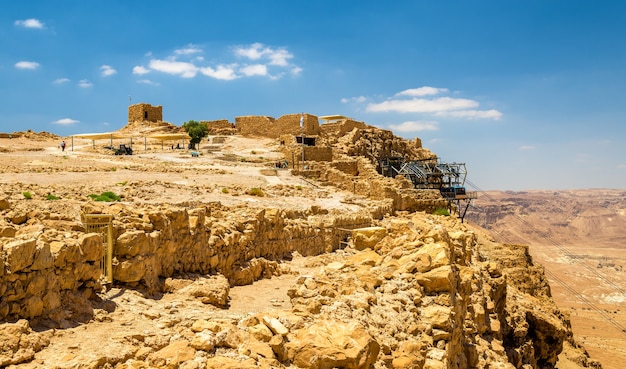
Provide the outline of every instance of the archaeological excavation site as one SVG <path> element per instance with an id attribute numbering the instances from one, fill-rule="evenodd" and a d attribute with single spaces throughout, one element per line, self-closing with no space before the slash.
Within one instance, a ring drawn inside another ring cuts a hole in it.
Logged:
<path id="1" fill-rule="evenodd" d="M 573 335 L 568 314 L 556 307 L 543 267 L 533 262 L 526 245 L 497 243 L 484 229 L 468 224 L 463 215 L 476 194 L 464 190 L 465 163 L 444 163 L 418 139 L 406 140 L 388 131 L 339 115 L 288 114 L 280 117 L 242 116 L 229 120 L 202 121 L 209 133 L 195 146 L 183 128 L 163 121 L 162 107 L 142 103 L 128 107 L 128 122 L 120 131 L 60 137 L 47 132 L 0 133 L 0 368 L 113 368 L 117 369 L 286 368 L 549 369 L 600 368 Z"/>

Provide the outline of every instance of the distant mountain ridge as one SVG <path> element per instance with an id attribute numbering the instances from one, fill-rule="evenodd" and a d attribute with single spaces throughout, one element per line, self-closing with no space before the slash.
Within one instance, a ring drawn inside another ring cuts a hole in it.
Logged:
<path id="1" fill-rule="evenodd" d="M 540 190 L 515 192 L 511 191 L 489 191 L 481 193 L 467 214 L 467 220 L 494 232 L 494 236 L 504 242 L 512 242 L 528 244 L 542 244 L 554 242 L 571 245 L 594 244 L 600 243 L 607 247 L 626 247 L 626 190 L 614 189 L 591 189 L 587 190 L 545 191 Z"/>

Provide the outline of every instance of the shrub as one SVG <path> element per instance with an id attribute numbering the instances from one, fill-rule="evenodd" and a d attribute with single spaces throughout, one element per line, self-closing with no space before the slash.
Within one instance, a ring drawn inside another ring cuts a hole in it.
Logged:
<path id="1" fill-rule="evenodd" d="M 47 194 L 46 197 L 47 200 L 57 200 L 61 199 L 59 197 L 52 194 Z"/>
<path id="2" fill-rule="evenodd" d="M 438 208 L 432 213 L 435 215 L 450 216 L 448 209 L 444 208 Z"/>
<path id="3" fill-rule="evenodd" d="M 95 194 L 91 194 L 87 196 L 95 201 L 110 202 L 112 202 L 120 201 L 121 197 L 112 192 L 108 191 L 104 192 L 99 195 Z"/>
<path id="4" fill-rule="evenodd" d="M 30 192 L 26 191 L 22 193 L 25 199 L 32 199 L 32 194 Z"/>
<path id="5" fill-rule="evenodd" d="M 127 183 L 127 181 L 122 181 L 124 182 L 120 182 L 116 183 L 116 185 L 121 186 L 125 186 Z"/>
<path id="6" fill-rule="evenodd" d="M 263 191 L 261 189 L 257 188 L 251 188 L 245 193 L 252 196 L 264 197 L 265 196 Z"/>
<path id="7" fill-rule="evenodd" d="M 229 193 L 229 189 L 227 188 L 222 188 L 221 191 L 222 193 L 227 194 Z"/>
<path id="8" fill-rule="evenodd" d="M 296 188 L 298 190 L 302 190 L 302 186 L 301 185 L 297 185 Z"/>

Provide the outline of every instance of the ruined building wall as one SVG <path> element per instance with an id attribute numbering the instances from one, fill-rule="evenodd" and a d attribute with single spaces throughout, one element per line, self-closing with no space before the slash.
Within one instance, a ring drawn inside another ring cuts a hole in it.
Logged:
<path id="1" fill-rule="evenodd" d="M 245 136 L 249 136 L 274 137 L 278 138 L 280 133 L 276 126 L 274 117 L 264 116 L 240 116 L 235 118 L 235 127 L 238 133 Z"/>
<path id="2" fill-rule="evenodd" d="M 129 106 L 128 111 L 128 122 L 144 121 L 148 121 L 153 122 L 163 121 L 162 109 L 161 105 L 157 106 L 153 106 L 149 104 L 144 103 L 140 103 Z"/>
<path id="3" fill-rule="evenodd" d="M 276 119 L 265 116 L 244 116 L 236 117 L 235 127 L 240 134 L 246 136 L 256 136 L 272 138 L 278 138 L 282 135 L 287 134 L 298 135 L 302 135 L 302 129 L 300 125 L 301 114 L 289 114 Z M 320 134 L 319 122 L 316 116 L 308 114 L 304 114 L 304 131 L 305 135 L 316 135 Z"/>
<path id="4" fill-rule="evenodd" d="M 390 211 L 424 211 L 431 213 L 440 208 L 448 208 L 448 201 L 442 198 L 439 190 L 422 190 L 415 189 L 411 181 L 400 176 L 395 178 L 383 177 L 377 174 L 375 167 L 367 160 L 363 158 L 356 158 L 352 161 L 348 160 L 329 163 L 325 162 L 307 162 L 308 168 L 304 170 L 296 165 L 293 175 L 300 175 L 327 183 L 339 188 L 370 199 L 379 201 L 390 200 L 392 204 Z"/>
<path id="5" fill-rule="evenodd" d="M 320 134 L 324 136 L 333 136 L 338 137 L 342 136 L 356 128 L 360 129 L 364 129 L 368 127 L 364 122 L 360 122 L 350 119 L 347 119 L 336 122 L 323 123 L 320 127 Z"/>
<path id="6" fill-rule="evenodd" d="M 235 129 L 234 125 L 227 120 L 215 120 L 211 121 L 200 121 L 200 123 L 205 124 L 207 127 L 210 135 L 221 134 L 230 134 L 234 133 Z"/>
<path id="7" fill-rule="evenodd" d="M 116 213 L 114 223 L 115 248 L 114 281 L 131 286 L 143 285 L 152 291 L 158 290 L 160 278 L 186 272 L 209 274 L 221 273 L 234 285 L 249 284 L 263 277 L 271 276 L 277 261 L 296 251 L 305 257 L 335 251 L 340 245 L 343 235 L 337 228 L 357 228 L 371 226 L 372 218 L 367 211 L 331 214 L 314 209 L 303 211 L 288 211 L 277 209 L 249 209 L 244 215 L 218 203 L 191 209 L 174 207 L 137 209 L 131 205 L 88 205 L 84 211 L 93 213 L 110 211 Z M 49 222 L 51 229 L 44 228 L 41 234 L 13 236 L 6 234 L 0 240 L 0 321 L 40 317 L 61 318 L 65 298 L 72 299 L 75 295 L 90 296 L 100 289 L 100 275 L 99 262 L 103 255 L 102 238 L 97 234 L 83 234 L 80 223 L 76 222 L 66 231 L 56 231 L 54 222 Z"/>
<path id="8" fill-rule="evenodd" d="M 308 162 L 309 161 L 319 161 L 332 162 L 333 158 L 332 147 L 306 146 L 304 148 L 304 160 Z M 302 160 L 302 145 L 291 145 L 289 146 L 284 146 L 281 150 L 286 160 L 293 164 L 298 165 Z"/>

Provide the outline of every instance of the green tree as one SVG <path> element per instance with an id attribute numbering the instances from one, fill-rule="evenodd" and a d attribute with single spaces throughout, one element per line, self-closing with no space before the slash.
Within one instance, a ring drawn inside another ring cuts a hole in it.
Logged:
<path id="1" fill-rule="evenodd" d="M 196 144 L 200 143 L 203 138 L 208 136 L 208 125 L 198 122 L 194 120 L 191 120 L 186 122 L 182 125 L 191 138 L 190 143 L 194 149 Z"/>

